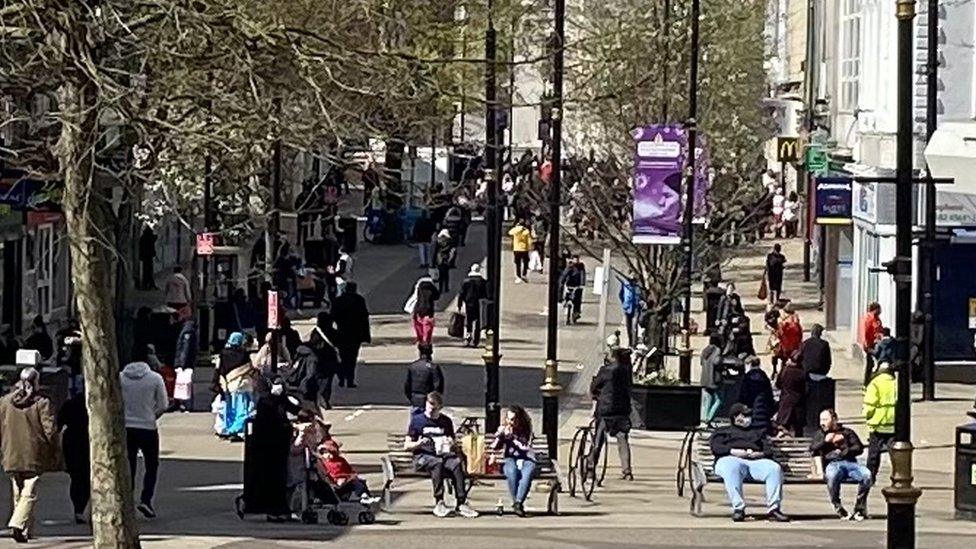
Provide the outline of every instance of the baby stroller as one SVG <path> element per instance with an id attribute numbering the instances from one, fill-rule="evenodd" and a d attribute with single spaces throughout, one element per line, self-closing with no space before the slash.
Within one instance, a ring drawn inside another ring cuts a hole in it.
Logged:
<path id="1" fill-rule="evenodd" d="M 342 526 L 349 524 L 351 516 L 355 516 L 359 524 L 371 524 L 375 522 L 375 507 L 380 498 L 373 498 L 374 502 L 366 503 L 346 495 L 340 496 L 339 492 L 328 477 L 319 471 L 316 455 L 309 449 L 305 449 L 305 470 L 306 474 L 305 489 L 303 493 L 301 520 L 304 524 L 317 524 L 319 520 L 319 510 L 326 510 L 326 519 L 331 525 Z"/>

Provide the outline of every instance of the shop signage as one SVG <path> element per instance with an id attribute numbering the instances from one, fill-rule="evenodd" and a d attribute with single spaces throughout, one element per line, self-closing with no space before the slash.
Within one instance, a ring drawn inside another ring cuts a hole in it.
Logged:
<path id="1" fill-rule="evenodd" d="M 794 163 L 799 161 L 801 157 L 801 150 L 799 137 L 777 137 L 777 161 L 781 163 Z"/>
<path id="2" fill-rule="evenodd" d="M 852 223 L 852 199 L 853 183 L 850 178 L 840 177 L 817 177 L 815 185 L 815 197 L 816 201 L 815 216 L 815 223 L 823 225 L 844 225 Z"/>
<path id="3" fill-rule="evenodd" d="M 209 256 L 214 254 L 214 247 L 215 245 L 213 233 L 202 233 L 197 235 L 196 251 L 198 255 L 205 256 Z"/>

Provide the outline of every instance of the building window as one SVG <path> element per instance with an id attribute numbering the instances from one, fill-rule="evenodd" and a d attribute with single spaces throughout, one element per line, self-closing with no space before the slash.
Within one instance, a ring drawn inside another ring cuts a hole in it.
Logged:
<path id="1" fill-rule="evenodd" d="M 861 0 L 841 0 L 841 40 L 840 63 L 840 109 L 851 113 L 858 108 L 859 82 L 861 69 L 860 62 L 861 51 L 860 36 L 861 32 L 860 23 Z"/>

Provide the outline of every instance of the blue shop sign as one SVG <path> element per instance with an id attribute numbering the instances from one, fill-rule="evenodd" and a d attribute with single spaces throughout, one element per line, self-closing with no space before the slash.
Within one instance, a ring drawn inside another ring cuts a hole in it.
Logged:
<path id="1" fill-rule="evenodd" d="M 815 187 L 816 194 L 815 201 L 815 223 L 820 224 L 844 225 L 852 223 L 852 200 L 853 180 L 848 177 L 817 177 Z"/>
<path id="2" fill-rule="evenodd" d="M 0 204 L 7 205 L 16 211 L 57 211 L 56 183 L 21 177 L 2 177 L 0 181 Z"/>

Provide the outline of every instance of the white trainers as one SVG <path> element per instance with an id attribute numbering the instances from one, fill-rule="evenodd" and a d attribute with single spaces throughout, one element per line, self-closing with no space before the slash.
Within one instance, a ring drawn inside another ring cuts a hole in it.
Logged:
<path id="1" fill-rule="evenodd" d="M 433 509 L 433 514 L 439 518 L 443 518 L 448 516 L 450 514 L 450 510 L 441 499 L 435 505 Z"/>
<path id="2" fill-rule="evenodd" d="M 369 506 L 379 502 L 381 498 L 377 496 L 371 496 L 367 494 L 363 494 L 360 499 L 360 503 L 365 506 Z"/>
<path id="3" fill-rule="evenodd" d="M 472 508 L 466 503 L 462 503 L 457 506 L 457 511 L 462 517 L 467 518 L 475 518 L 479 516 L 479 513 Z"/>

